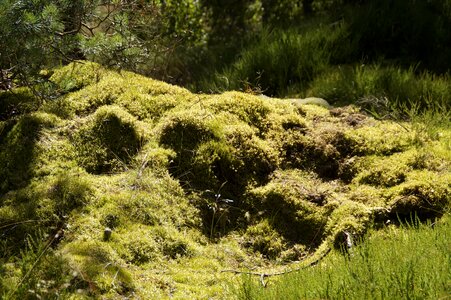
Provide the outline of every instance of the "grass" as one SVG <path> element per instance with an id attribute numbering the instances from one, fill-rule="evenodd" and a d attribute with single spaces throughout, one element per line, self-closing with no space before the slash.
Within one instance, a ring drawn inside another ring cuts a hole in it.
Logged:
<path id="1" fill-rule="evenodd" d="M 263 288 L 257 279 L 244 276 L 242 286 L 237 292 L 238 299 L 449 299 L 451 291 L 451 252 L 450 235 L 451 229 L 450 214 L 436 223 L 420 223 L 416 220 L 410 223 L 404 223 L 401 227 L 389 226 L 378 232 L 371 232 L 364 241 L 353 249 L 351 255 L 345 255 L 337 251 L 333 252 L 318 265 L 311 268 L 270 280 L 267 288 Z"/>
<path id="2" fill-rule="evenodd" d="M 305 90 L 309 82 L 330 66 L 330 61 L 335 59 L 339 51 L 346 51 L 342 46 L 345 34 L 344 27 L 332 28 L 325 25 L 318 25 L 317 30 L 306 31 L 294 29 L 286 30 L 263 30 L 255 40 L 239 54 L 239 58 L 212 79 L 200 83 L 198 89 L 208 92 L 235 89 L 245 90 L 250 89 L 263 91 L 266 95 L 286 95 L 295 90 Z"/>
<path id="3" fill-rule="evenodd" d="M 413 103 L 423 110 L 433 110 L 439 108 L 449 108 L 451 101 L 450 79 L 448 75 L 437 76 L 427 72 L 418 73 L 414 67 L 407 69 L 394 66 L 384 66 L 380 64 L 361 65 L 354 66 L 336 66 L 316 77 L 311 83 L 307 94 L 325 98 L 331 103 L 339 105 L 350 103 L 356 103 L 363 106 L 380 108 L 384 101 L 392 105 L 405 106 Z"/>

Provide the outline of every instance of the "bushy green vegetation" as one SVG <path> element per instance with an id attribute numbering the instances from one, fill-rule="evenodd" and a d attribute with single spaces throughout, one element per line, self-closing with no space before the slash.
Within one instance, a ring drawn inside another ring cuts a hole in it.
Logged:
<path id="1" fill-rule="evenodd" d="M 451 291 L 449 270 L 450 262 L 449 242 L 450 234 L 450 220 L 448 215 L 444 219 L 434 223 L 421 223 L 412 216 L 411 222 L 406 223 L 399 227 L 390 225 L 377 232 L 368 233 L 367 238 L 345 255 L 336 250 L 315 266 L 284 275 L 279 278 L 270 277 L 265 289 L 258 280 L 247 275 L 243 279 L 243 284 L 236 292 L 239 299 L 383 299 L 405 299 L 409 298 L 436 299 L 446 298 Z"/>
<path id="2" fill-rule="evenodd" d="M 408 219 L 415 213 L 423 220 L 439 218 L 449 211 L 451 190 L 450 159 L 450 127 L 445 114 L 416 113 L 413 122 L 378 120 L 352 106 L 330 108 L 237 92 L 227 92 L 216 95 L 194 94 L 185 89 L 126 71 L 118 72 L 90 62 L 80 61 L 52 71 L 50 79 L 62 95 L 53 101 L 39 102 L 33 112 L 26 109 L 10 115 L 1 123 L 0 160 L 1 169 L 0 220 L 0 294 L 7 299 L 34 297 L 85 297 L 198 298 L 232 298 L 229 286 L 241 279 L 225 269 L 267 268 L 275 271 L 288 262 L 314 259 L 343 246 L 343 234 L 351 234 L 357 241 L 389 220 L 394 223 Z M 32 99 L 27 96 L 13 101 L 24 108 Z M 1 92 L 0 97 L 10 97 L 12 92 Z"/>

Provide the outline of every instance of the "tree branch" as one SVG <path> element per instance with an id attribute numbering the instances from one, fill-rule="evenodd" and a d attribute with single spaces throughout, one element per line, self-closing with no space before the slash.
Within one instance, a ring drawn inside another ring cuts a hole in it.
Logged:
<path id="1" fill-rule="evenodd" d="M 265 278 L 268 277 L 283 275 L 302 270 L 316 265 L 324 258 L 330 253 L 331 249 L 330 246 L 319 258 L 315 260 L 304 266 L 292 269 L 288 269 L 284 271 L 271 273 L 251 272 L 247 271 L 235 270 L 231 269 L 227 270 L 223 270 L 220 272 L 228 272 L 236 274 L 243 274 L 259 276 L 260 277 L 260 281 L 263 287 L 267 287 L 267 282 L 265 282 Z"/>

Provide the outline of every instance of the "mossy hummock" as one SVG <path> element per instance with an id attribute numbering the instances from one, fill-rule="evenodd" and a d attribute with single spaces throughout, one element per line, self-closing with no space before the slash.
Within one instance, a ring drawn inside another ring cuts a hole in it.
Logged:
<path id="1" fill-rule="evenodd" d="M 45 298 L 51 298 L 64 290 L 68 296 L 116 298 L 124 297 L 194 299 L 228 297 L 229 289 L 224 285 L 235 282 L 235 277 L 220 270 L 234 268 L 265 267 L 274 268 L 282 263 L 343 246 L 343 234 L 350 234 L 358 240 L 368 229 L 387 222 L 408 219 L 414 214 L 424 218 L 436 218 L 449 211 L 451 190 L 449 146 L 450 127 L 430 136 L 425 129 L 405 122 L 379 121 L 351 106 L 334 108 L 233 92 L 216 95 L 194 94 L 185 89 L 124 71 L 117 72 L 89 62 L 75 62 L 54 71 L 50 78 L 61 95 L 58 99 L 39 102 L 25 89 L 0 93 L 0 101 L 7 101 L 0 111 L 0 252 L 0 293 L 17 293 L 25 297 L 30 289 Z M 34 244 L 43 245 L 46 254 L 62 267 L 50 270 L 47 263 L 39 262 L 33 267 L 42 282 L 25 279 L 16 291 L 10 282 L 19 282 L 34 263 L 21 263 L 20 253 L 34 254 Z"/>

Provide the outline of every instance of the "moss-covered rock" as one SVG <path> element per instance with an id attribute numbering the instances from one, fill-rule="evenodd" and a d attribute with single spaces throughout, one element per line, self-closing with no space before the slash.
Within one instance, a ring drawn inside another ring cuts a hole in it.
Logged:
<path id="1" fill-rule="evenodd" d="M 59 125 L 59 119 L 54 115 L 43 113 L 35 113 L 22 116 L 7 134 L 5 138 L 0 144 L 0 191 L 5 192 L 9 190 L 20 188 L 26 186 L 29 181 L 38 170 L 37 159 L 42 154 L 43 150 L 39 142 L 42 132 L 46 128 L 51 128 Z"/>
<path id="2" fill-rule="evenodd" d="M 151 118 L 156 118 L 165 111 L 172 108 L 182 102 L 191 101 L 195 97 L 185 89 L 155 80 L 126 71 L 117 72 L 106 69 L 96 63 L 86 62 L 75 62 L 54 71 L 49 80 L 55 83 L 65 92 L 70 92 L 65 96 L 47 105 L 45 109 L 66 118 L 72 118 L 76 115 L 82 115 L 91 113 L 101 106 L 115 104 L 124 108 L 132 114 L 140 119 Z"/>
<path id="3" fill-rule="evenodd" d="M 68 243 L 62 251 L 64 256 L 68 259 L 69 263 L 73 269 L 77 270 L 78 275 L 84 281 L 89 289 L 87 292 L 92 296 L 101 295 L 110 295 L 110 297 L 117 297 L 131 295 L 133 291 L 134 287 L 133 281 L 130 273 L 126 268 L 126 264 L 109 245 L 108 243 L 96 241 L 83 241 Z"/>
<path id="4" fill-rule="evenodd" d="M 325 234 L 332 242 L 335 247 L 341 247 L 345 245 L 344 234 L 348 234 L 355 239 L 362 236 L 368 228 L 369 223 L 373 220 L 372 211 L 364 204 L 352 201 L 344 201 L 331 213 L 329 218 L 325 227 Z"/>
<path id="5" fill-rule="evenodd" d="M 347 138 L 352 141 L 354 145 L 353 149 L 353 153 L 359 155 L 369 155 L 373 154 L 380 155 L 388 155 L 406 150 L 412 145 L 413 136 L 411 131 L 406 130 L 405 126 L 396 122 L 380 121 L 367 126 L 348 130 L 345 133 Z"/>
<path id="6" fill-rule="evenodd" d="M 359 239 L 372 226 L 376 229 L 390 220 L 408 219 L 416 213 L 421 219 L 439 217 L 450 209 L 451 132 L 444 119 L 440 127 L 429 128 L 424 124 L 375 120 L 354 106 L 327 108 L 314 105 L 295 105 L 289 101 L 229 91 L 220 95 L 195 95 L 184 89 L 125 71 L 116 72 L 88 62 L 77 62 L 54 71 L 50 78 L 58 87 L 61 97 L 42 103 L 34 99 L 27 89 L 0 93 L 0 97 L 9 105 L 0 107 L 0 281 L 0 289 L 19 283 L 27 267 L 35 263 L 39 249 L 48 249 L 34 271 L 50 282 L 52 276 L 59 279 L 46 284 L 46 289 L 61 297 L 101 298 L 186 299 L 227 298 L 228 289 L 223 286 L 234 281 L 233 275 L 222 270 L 255 267 L 275 267 L 282 262 L 300 259 L 309 254 L 312 260 L 326 254 L 329 248 L 343 246 L 348 235 Z M 51 296 L 37 280 L 22 281 L 21 296 L 31 290 L 45 298 Z M 55 258 L 55 267 L 49 268 L 47 258 Z M 42 272 L 41 266 L 54 273 Z"/>
<path id="7" fill-rule="evenodd" d="M 95 63 L 90 62 L 78 61 L 70 64 L 62 68 L 54 70 L 52 74 L 49 79 L 56 84 L 62 89 L 67 92 L 75 91 L 80 89 L 86 86 L 92 85 L 100 81 L 108 72 L 106 69 Z"/>
<path id="8" fill-rule="evenodd" d="M 413 171 L 408 174 L 406 180 L 401 184 L 392 190 L 393 194 L 389 204 L 391 208 L 391 212 L 392 216 L 405 217 L 409 218 L 416 215 L 422 218 L 441 216 L 444 212 L 448 211 L 451 198 L 451 173 L 442 174 L 425 170 L 420 171 Z"/>
<path id="9" fill-rule="evenodd" d="M 403 183 L 406 179 L 407 174 L 412 171 L 408 164 L 409 157 L 404 154 L 406 153 L 397 153 L 387 157 L 369 156 L 365 161 L 361 161 L 363 170 L 359 173 L 356 179 L 359 183 L 387 187 L 394 186 Z"/>
<path id="10" fill-rule="evenodd" d="M 30 89 L 25 87 L 21 87 L 13 90 L 7 91 L 0 91 L 0 121 L 11 119 L 19 116 L 26 113 L 30 113 L 38 109 L 41 102 L 39 98 L 34 95 Z"/>
<path id="11" fill-rule="evenodd" d="M 276 259 L 286 248 L 287 250 L 286 242 L 282 236 L 275 230 L 271 227 L 267 219 L 265 219 L 260 222 L 254 225 L 248 227 L 246 231 L 243 236 L 243 245 L 251 249 L 251 250 L 259 253 L 270 259 Z"/>
<path id="12" fill-rule="evenodd" d="M 123 169 L 126 169 L 127 165 L 142 145 L 143 133 L 136 122 L 135 118 L 116 106 L 105 106 L 98 109 L 94 115 L 78 130 L 73 139 L 78 153 L 77 159 L 80 165 L 89 172 L 97 174 L 107 172 Z"/>
<path id="13" fill-rule="evenodd" d="M 246 202 L 252 214 L 259 218 L 264 217 L 271 220 L 272 227 L 276 230 L 289 241 L 293 243 L 300 243 L 308 246 L 317 245 L 321 242 L 327 218 L 331 208 L 328 204 L 330 194 L 325 185 L 311 175 L 306 173 L 294 170 L 275 174 L 273 178 L 267 185 L 256 188 L 249 192 L 248 197 Z"/>

